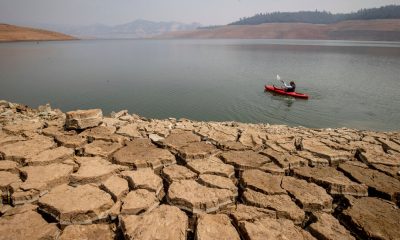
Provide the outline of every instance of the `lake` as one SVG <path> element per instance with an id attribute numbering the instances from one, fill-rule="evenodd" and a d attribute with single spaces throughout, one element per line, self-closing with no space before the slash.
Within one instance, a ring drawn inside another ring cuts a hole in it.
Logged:
<path id="1" fill-rule="evenodd" d="M 64 111 L 79 109 L 100 108 L 106 113 L 123 109 L 150 118 L 187 118 L 195 120 L 234 121 L 258 123 L 283 124 L 319 128 L 347 127 L 351 128 L 381 130 L 400 130 L 400 43 L 376 42 L 285 40 L 83 40 L 59 42 L 21 42 L 0 44 L 0 99 L 27 104 L 32 107 L 48 103 Z M 295 80 L 297 87 L 296 91 L 310 94 L 310 100 L 303 100 L 274 95 L 264 91 L 264 84 L 281 84 L 276 79 L 277 73 L 286 81 Z"/>

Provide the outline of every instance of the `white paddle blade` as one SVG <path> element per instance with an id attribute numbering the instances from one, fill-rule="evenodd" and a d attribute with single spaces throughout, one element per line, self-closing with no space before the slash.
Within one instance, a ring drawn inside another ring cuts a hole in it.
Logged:
<path id="1" fill-rule="evenodd" d="M 276 77 L 279 82 L 281 79 L 279 75 L 276 76 L 278 77 Z"/>

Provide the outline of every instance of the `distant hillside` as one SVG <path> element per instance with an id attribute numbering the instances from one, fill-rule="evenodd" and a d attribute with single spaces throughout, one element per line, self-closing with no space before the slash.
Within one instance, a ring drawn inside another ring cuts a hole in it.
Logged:
<path id="1" fill-rule="evenodd" d="M 42 27 L 65 33 L 71 35 L 81 38 L 97 38 L 101 39 L 126 38 L 148 38 L 169 32 L 180 31 L 193 30 L 200 26 L 200 24 L 194 23 L 190 24 L 186 24 L 177 22 L 155 22 L 144 20 L 136 20 L 129 23 L 111 26 L 100 24 L 91 25 L 87 26 L 71 26 L 49 25 L 42 25 Z"/>
<path id="2" fill-rule="evenodd" d="M 385 19 L 400 19 L 400 6 L 398 5 L 383 6 L 385 7 L 366 9 L 362 9 L 356 12 L 350 13 L 343 13 L 333 14 L 329 12 L 323 11 L 311 11 L 289 12 L 283 12 L 263 13 L 257 14 L 251 17 L 243 18 L 238 21 L 234 22 L 228 25 L 254 25 L 266 23 L 294 23 L 292 22 L 301 23 L 328 24 L 351 20 L 362 20 Z"/>
<path id="3" fill-rule="evenodd" d="M 235 39 L 309 39 L 332 40 L 389 41 L 400 41 L 400 19 L 391 19 L 387 20 L 362 20 L 346 21 L 333 24 L 288 23 L 268 23 L 256 25 L 232 25 L 208 29 L 199 29 L 195 31 L 187 31 L 171 33 L 160 36 L 157 38 L 193 38 L 202 39 L 206 38 Z"/>
<path id="4" fill-rule="evenodd" d="M 63 34 L 55 32 L 38 29 L 22 27 L 13 25 L 5 24 L 0 24 L 0 42 L 13 41 L 42 41 L 65 40 L 72 40 L 76 39 L 76 38 Z"/>

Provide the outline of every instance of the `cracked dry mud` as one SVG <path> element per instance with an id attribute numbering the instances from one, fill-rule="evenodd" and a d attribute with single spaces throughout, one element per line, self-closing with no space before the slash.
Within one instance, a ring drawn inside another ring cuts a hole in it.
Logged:
<path id="1" fill-rule="evenodd" d="M 363 131 L 350 129 L 312 129 L 263 124 L 248 124 L 232 122 L 197 122 L 185 119 L 148 119 L 129 113 L 125 110 L 104 117 L 100 109 L 74 111 L 66 113 L 49 107 L 33 109 L 0 100 L 0 239 L 180 239 L 184 240 L 229 239 L 400 239 L 400 133 Z"/>

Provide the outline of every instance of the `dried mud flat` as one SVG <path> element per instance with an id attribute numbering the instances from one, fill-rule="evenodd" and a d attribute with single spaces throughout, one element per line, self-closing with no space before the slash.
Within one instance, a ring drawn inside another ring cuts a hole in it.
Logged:
<path id="1" fill-rule="evenodd" d="M 80 110 L 64 113 L 47 105 L 34 109 L 0 100 L 0 239 L 239 239 L 400 239 L 400 136 L 400 132 L 377 132 L 346 129 L 312 129 L 263 124 L 247 124 L 232 122 L 197 122 L 184 119 L 148 119 L 123 111 L 104 117 L 100 109 Z"/>

